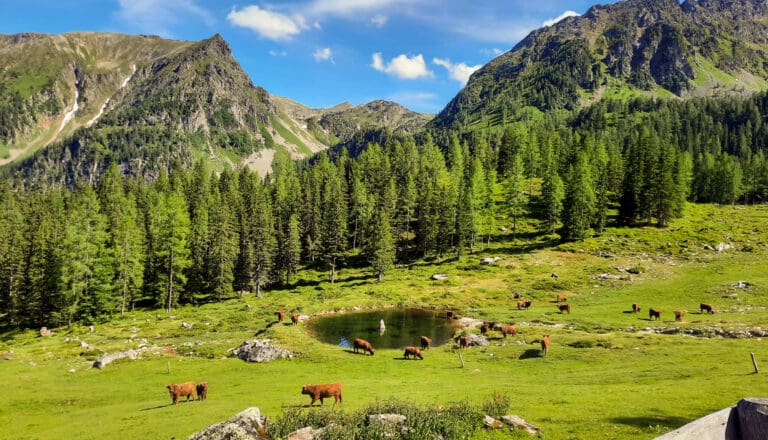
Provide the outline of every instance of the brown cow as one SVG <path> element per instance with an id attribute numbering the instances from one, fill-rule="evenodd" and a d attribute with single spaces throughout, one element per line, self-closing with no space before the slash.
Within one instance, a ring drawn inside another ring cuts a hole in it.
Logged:
<path id="1" fill-rule="evenodd" d="M 293 314 L 292 312 L 291 319 L 292 323 L 295 325 L 299 323 L 299 314 L 294 312 Z"/>
<path id="2" fill-rule="evenodd" d="M 421 345 L 421 349 L 425 350 L 430 348 L 432 341 L 432 339 L 426 336 L 421 336 L 420 339 Z"/>
<path id="3" fill-rule="evenodd" d="M 281 310 L 283 309 L 276 311 L 276 315 L 278 323 L 280 323 L 284 321 L 285 317 L 285 310 Z"/>
<path id="4" fill-rule="evenodd" d="M 469 336 L 460 336 L 459 341 L 459 347 L 462 348 L 468 348 L 469 346 L 470 341 Z"/>
<path id="5" fill-rule="evenodd" d="M 569 315 L 571 312 L 571 305 L 569 304 L 562 304 L 557 306 L 561 314 L 566 311 Z"/>
<path id="6" fill-rule="evenodd" d="M 684 314 L 684 310 L 675 310 L 674 313 L 675 317 L 675 321 L 682 321 Z"/>
<path id="7" fill-rule="evenodd" d="M 186 400 L 189 402 L 190 398 L 195 399 L 195 383 L 191 381 L 179 384 L 169 384 L 165 386 L 169 390 L 173 403 L 173 404 L 177 404 L 181 396 L 186 396 Z"/>
<path id="8" fill-rule="evenodd" d="M 700 306 L 700 310 L 702 313 L 706 311 L 707 313 L 712 314 L 714 313 L 714 309 L 713 309 L 712 305 L 705 303 L 701 303 Z"/>
<path id="9" fill-rule="evenodd" d="M 488 331 L 489 327 L 487 324 L 483 323 L 480 327 L 480 331 L 481 335 L 486 335 L 487 331 Z"/>
<path id="10" fill-rule="evenodd" d="M 454 311 L 450 310 L 447 310 L 446 313 L 446 317 L 449 319 L 453 319 L 455 318 L 455 314 Z"/>
<path id="11" fill-rule="evenodd" d="M 522 300 L 517 302 L 517 306 L 518 310 L 523 309 L 527 309 L 531 306 L 532 302 L 531 300 Z"/>
<path id="12" fill-rule="evenodd" d="M 558 303 L 567 301 L 567 299 L 566 295 L 562 294 L 557 294 L 556 298 L 556 302 Z"/>
<path id="13" fill-rule="evenodd" d="M 406 346 L 405 348 L 404 355 L 403 355 L 405 359 L 408 359 L 411 355 L 414 359 L 418 358 L 423 360 L 422 352 L 419 348 L 411 346 Z"/>
<path id="14" fill-rule="evenodd" d="M 362 350 L 364 355 L 367 350 L 373 357 L 375 351 L 369 342 L 365 340 L 360 338 L 356 338 L 353 343 L 353 349 L 355 353 L 358 353 L 358 349 Z"/>
<path id="15" fill-rule="evenodd" d="M 517 334 L 517 329 L 516 325 L 502 325 L 501 328 L 501 332 L 504 338 L 508 335 L 509 335 L 513 336 Z"/>
<path id="16" fill-rule="evenodd" d="M 549 336 L 550 335 L 547 334 L 543 335 L 543 339 L 541 341 L 541 348 L 542 356 L 546 356 L 548 352 L 550 344 Z"/>
<path id="17" fill-rule="evenodd" d="M 633 303 L 632 306 L 632 311 L 633 313 L 637 313 L 640 312 L 641 309 L 638 303 Z"/>
<path id="18" fill-rule="evenodd" d="M 661 311 L 653 308 L 650 308 L 649 311 L 649 319 L 660 319 L 661 313 Z"/>
<path id="19" fill-rule="evenodd" d="M 207 398 L 208 384 L 208 383 L 204 381 L 202 382 L 201 382 L 196 385 L 197 397 L 198 400 L 204 400 Z"/>
<path id="20" fill-rule="evenodd" d="M 330 384 L 304 385 L 301 392 L 303 394 L 311 395 L 311 401 L 310 405 L 311 407 L 318 398 L 323 406 L 323 398 L 334 397 L 334 407 L 337 402 L 342 402 L 342 384 L 338 382 Z"/>

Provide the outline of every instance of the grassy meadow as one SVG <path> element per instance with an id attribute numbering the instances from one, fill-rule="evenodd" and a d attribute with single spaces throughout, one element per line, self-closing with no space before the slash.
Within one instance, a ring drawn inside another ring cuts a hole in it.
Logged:
<path id="1" fill-rule="evenodd" d="M 103 325 L 54 329 L 53 336 L 41 337 L 37 331 L 6 330 L 0 337 L 0 375 L 8 385 L 0 402 L 0 438 L 19 439 L 171 438 L 180 439 L 253 405 L 274 421 L 286 410 L 321 411 L 307 408 L 310 398 L 300 394 L 302 384 L 342 381 L 345 401 L 333 411 L 354 411 L 391 398 L 435 408 L 457 401 L 479 406 L 498 392 L 509 397 L 511 412 L 542 428 L 544 439 L 649 439 L 750 396 L 768 396 L 765 372 L 755 375 L 749 353 L 755 353 L 759 366 L 768 369 L 768 353 L 765 338 L 724 338 L 718 332 L 737 333 L 768 326 L 768 229 L 768 206 L 748 207 L 689 205 L 685 216 L 667 227 L 612 228 L 583 242 L 556 245 L 553 237 L 533 233 L 534 223 L 524 223 L 517 233 L 499 232 L 488 247 L 468 256 L 422 261 L 389 271 L 381 283 L 366 269 L 343 269 L 332 286 L 325 271 L 302 271 L 292 288 L 268 291 L 260 298 L 250 295 L 220 303 L 177 309 L 167 315 L 161 311 L 134 311 Z M 275 324 L 274 311 L 280 308 L 310 315 L 325 311 L 382 306 L 453 308 L 459 316 L 518 324 L 520 333 L 504 340 L 498 332 L 490 332 L 491 346 L 461 350 L 465 366 L 461 367 L 455 346 L 445 345 L 426 350 L 423 361 L 402 360 L 402 350 L 377 350 L 375 356 L 363 356 L 313 339 L 305 325 Z M 253 365 L 230 356 L 228 352 L 256 335 L 295 352 L 295 358 Z M 208 400 L 173 405 L 164 384 L 208 380 Z M 137 361 L 117 361 L 100 370 L 90 366 L 102 354 L 140 346 L 149 346 Z M 480 431 L 473 438 L 527 438 L 524 433 Z M 560 314 L 553 299 L 558 292 L 567 295 L 572 314 Z M 544 358 L 538 355 L 539 341 L 543 333 L 551 334 L 551 352 Z M 534 302 L 529 310 L 516 310 L 516 293 Z M 718 313 L 705 315 L 697 310 L 700 302 L 711 303 Z M 649 321 L 647 311 L 650 306 L 662 310 L 661 321 Z M 496 265 L 479 265 L 481 256 L 501 256 Z M 448 281 L 430 281 L 432 273 L 447 273 Z M 674 309 L 686 310 L 683 322 L 674 322 Z M 732 248 L 719 252 L 704 247 L 727 243 Z M 640 303 L 641 313 L 630 313 L 631 303 Z M 689 332 L 712 337 L 692 337 Z"/>

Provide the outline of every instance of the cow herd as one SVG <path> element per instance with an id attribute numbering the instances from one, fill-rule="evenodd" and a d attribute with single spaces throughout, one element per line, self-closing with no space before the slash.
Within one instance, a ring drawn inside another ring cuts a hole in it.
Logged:
<path id="1" fill-rule="evenodd" d="M 661 320 L 661 310 L 654 308 L 649 308 L 649 320 Z M 700 303 L 700 313 L 714 314 L 715 311 L 712 305 L 705 303 Z M 685 314 L 685 311 L 681 309 L 673 310 L 675 321 L 682 321 Z M 632 306 L 632 312 L 637 313 L 641 311 L 639 304 L 635 303 Z"/>

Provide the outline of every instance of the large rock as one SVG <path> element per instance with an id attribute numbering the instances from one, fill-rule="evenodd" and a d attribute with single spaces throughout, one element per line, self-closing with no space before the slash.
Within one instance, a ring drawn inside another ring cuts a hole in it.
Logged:
<path id="1" fill-rule="evenodd" d="M 250 341 L 244 341 L 242 345 L 235 350 L 234 353 L 240 359 L 250 362 L 259 362 L 257 363 L 269 362 L 281 358 L 291 358 L 293 357 L 292 353 L 288 350 L 270 345 L 268 340 L 252 340 Z"/>
<path id="2" fill-rule="evenodd" d="M 129 349 L 127 350 L 118 352 L 106 355 L 101 358 L 93 363 L 93 367 L 96 368 L 103 369 L 107 365 L 112 362 L 116 360 L 127 358 L 131 360 L 137 360 L 139 353 L 137 350 Z"/>
<path id="3" fill-rule="evenodd" d="M 768 398 L 744 398 L 734 407 L 729 407 L 705 416 L 653 440 L 765 440 L 768 436 Z"/>
<path id="4" fill-rule="evenodd" d="M 251 407 L 239 413 L 227 421 L 212 425 L 188 437 L 188 440 L 266 440 L 268 437 L 264 429 L 264 421 L 260 414 L 259 408 Z"/>
<path id="5" fill-rule="evenodd" d="M 469 334 L 469 342 L 470 346 L 488 346 L 489 344 L 489 340 L 485 336 L 478 334 Z"/>
<path id="6" fill-rule="evenodd" d="M 525 431 L 531 435 L 539 436 L 543 432 L 540 428 L 533 425 L 528 422 L 522 418 L 516 415 L 509 414 L 502 417 L 502 421 L 506 424 L 512 427 L 512 428 Z"/>

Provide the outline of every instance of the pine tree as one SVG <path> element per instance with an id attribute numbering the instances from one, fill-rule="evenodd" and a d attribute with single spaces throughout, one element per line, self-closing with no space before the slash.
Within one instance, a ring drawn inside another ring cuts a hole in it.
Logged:
<path id="1" fill-rule="evenodd" d="M 5 320 L 12 325 L 18 324 L 17 317 L 20 298 L 20 288 L 24 255 L 22 251 L 24 244 L 24 219 L 20 205 L 23 201 L 22 196 L 12 191 L 8 181 L 3 179 L 0 183 L 0 315 L 5 315 Z"/>
<path id="2" fill-rule="evenodd" d="M 378 282 L 383 281 L 383 277 L 385 272 L 394 266 L 395 256 L 395 242 L 389 220 L 389 213 L 384 210 L 377 210 L 374 216 L 374 220 L 375 226 L 371 240 L 370 251 L 371 266 L 377 277 Z"/>
<path id="3" fill-rule="evenodd" d="M 563 211 L 563 203 L 565 196 L 565 191 L 564 184 L 557 170 L 557 165 L 550 155 L 545 165 L 542 186 L 542 227 L 544 231 L 550 234 L 555 233 L 558 223 L 560 222 Z"/>
<path id="4" fill-rule="evenodd" d="M 281 250 L 283 254 L 284 265 L 285 283 L 290 284 L 291 280 L 291 276 L 297 274 L 301 253 L 301 248 L 300 229 L 297 215 L 292 215 L 289 219 L 285 245 Z"/>
<path id="5" fill-rule="evenodd" d="M 585 153 L 577 152 L 576 163 L 569 167 L 563 213 L 563 229 L 562 238 L 567 241 L 583 240 L 587 235 L 594 212 L 595 196 L 588 161 Z"/>
<path id="6" fill-rule="evenodd" d="M 191 266 L 190 252 L 189 248 L 190 222 L 185 200 L 179 191 L 164 186 L 162 180 L 160 190 L 166 191 L 159 193 L 153 211 L 152 229 L 154 260 L 157 266 L 156 274 L 157 280 L 155 292 L 158 303 L 169 313 L 178 300 L 179 292 L 183 291 L 186 280 L 185 270 Z"/>
<path id="7" fill-rule="evenodd" d="M 208 256 L 208 283 L 210 291 L 215 297 L 217 301 L 221 301 L 232 294 L 234 275 L 234 268 L 237 256 L 238 236 L 235 221 L 235 214 L 232 203 L 235 196 L 232 192 L 221 193 L 218 185 L 213 185 L 211 191 L 210 220 L 210 236 L 208 240 L 210 244 Z"/>

